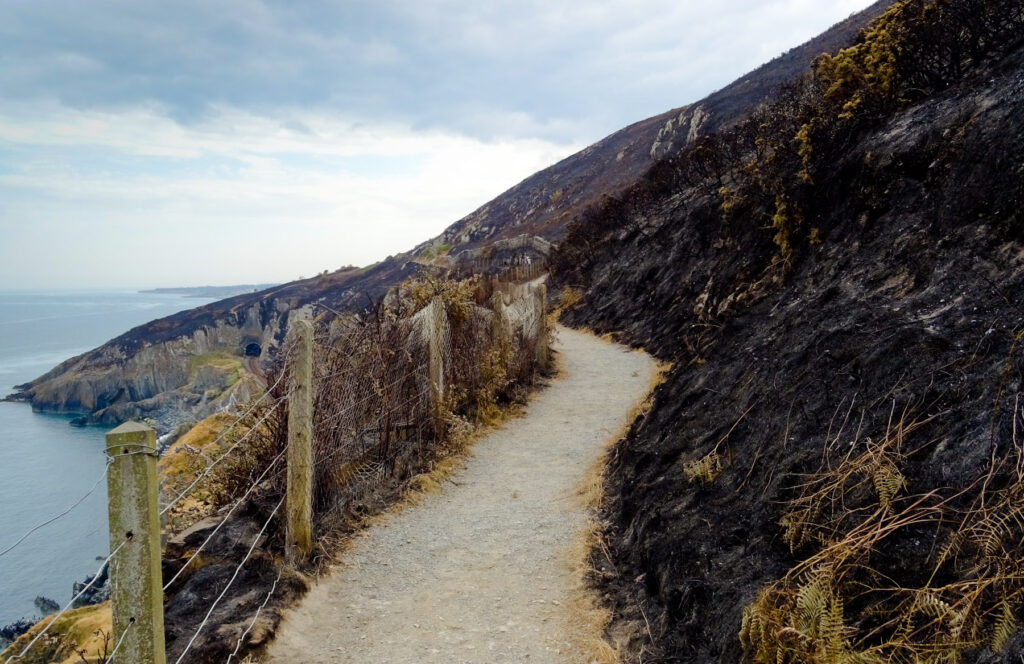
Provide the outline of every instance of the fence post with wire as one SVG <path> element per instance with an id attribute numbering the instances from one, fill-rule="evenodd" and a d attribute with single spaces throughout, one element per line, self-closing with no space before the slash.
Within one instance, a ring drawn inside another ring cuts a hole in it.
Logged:
<path id="1" fill-rule="evenodd" d="M 286 509 L 286 557 L 291 564 L 299 563 L 308 556 L 312 548 L 312 493 L 313 487 L 312 428 L 313 388 L 312 383 L 313 361 L 313 325 L 309 320 L 294 320 L 291 326 L 293 355 L 290 359 L 293 385 L 289 400 L 288 423 Z"/>
<path id="2" fill-rule="evenodd" d="M 427 321 L 426 330 L 428 341 L 429 373 L 431 404 L 434 422 L 435 437 L 439 439 L 444 436 L 444 402 L 445 396 L 444 373 L 444 364 L 442 343 L 445 323 L 445 311 L 443 301 L 439 298 L 435 297 L 430 304 L 431 314 Z"/>
<path id="3" fill-rule="evenodd" d="M 546 370 L 551 361 L 547 338 L 545 286 L 495 279 L 487 290 L 438 293 L 403 316 L 313 325 L 308 319 L 293 320 L 281 355 L 286 360 L 275 381 L 207 446 L 219 454 L 173 490 L 162 509 L 157 505 L 156 434 L 143 424 L 127 423 L 107 436 L 109 498 L 114 655 L 112 664 L 166 664 L 163 604 L 165 590 L 172 599 L 191 584 L 203 583 L 195 573 L 203 564 L 202 551 L 216 557 L 248 547 L 197 624 L 170 610 L 170 656 L 174 664 L 185 664 L 191 651 L 224 652 L 230 664 L 261 638 L 257 620 L 271 602 L 286 567 L 303 567 L 313 549 L 313 520 L 334 511 L 359 509 L 360 496 L 372 491 L 391 474 L 396 481 L 431 468 L 433 453 L 448 454 L 445 438 L 464 435 L 476 409 L 490 408 L 530 382 L 535 369 Z M 198 547 L 191 543 L 164 584 L 161 573 L 160 517 L 190 497 L 201 502 L 218 475 L 223 478 L 243 478 L 223 504 Z M 283 533 L 284 560 L 273 582 L 261 567 L 247 564 L 269 537 L 276 541 L 271 549 L 279 552 Z M 215 625 L 240 625 L 241 591 L 251 596 L 243 611 L 254 611 L 247 627 L 229 642 L 208 628 Z M 229 521 L 245 518 L 254 523 L 240 540 Z M 514 277 L 529 277 L 542 266 L 527 264 L 508 271 Z M 75 505 L 29 531 L 6 550 L 73 509 Z M 256 467 L 236 463 L 248 453 L 262 454 Z M 268 586 L 257 593 L 249 585 L 262 574 Z M 258 505 L 258 517 L 245 513 L 245 505 Z M 20 652 L 24 652 L 46 634 L 42 631 Z"/>
<path id="4" fill-rule="evenodd" d="M 108 477 L 110 548 L 120 554 L 110 560 L 111 595 L 113 616 L 112 637 L 118 643 L 115 664 L 165 664 L 165 656 L 160 529 L 158 509 L 156 463 L 157 452 L 155 432 L 149 426 L 128 421 L 106 435 L 106 452 L 111 460 Z"/>
<path id="5" fill-rule="evenodd" d="M 547 290 L 546 285 L 542 283 L 537 285 L 534 292 L 536 299 L 538 326 L 538 331 L 536 345 L 536 361 L 538 368 L 542 371 L 547 371 L 549 367 L 548 331 L 547 326 Z"/>

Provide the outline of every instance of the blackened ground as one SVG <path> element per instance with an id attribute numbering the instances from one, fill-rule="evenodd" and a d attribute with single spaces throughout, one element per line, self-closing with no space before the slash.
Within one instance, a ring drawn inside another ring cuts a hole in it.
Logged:
<path id="1" fill-rule="evenodd" d="M 935 419 L 914 433 L 908 445 L 922 448 L 904 469 L 911 492 L 963 486 L 982 472 L 993 449 L 1010 446 L 1012 414 L 1024 380 L 1024 350 L 1018 342 L 1024 327 L 1024 125 L 1024 57 L 1019 50 L 1002 63 L 938 97 L 911 108 L 851 148 L 832 176 L 817 185 L 822 204 L 811 221 L 827 232 L 783 280 L 761 278 L 771 256 L 770 229 L 722 229 L 715 201 L 695 199 L 684 191 L 655 203 L 638 219 L 622 219 L 583 265 L 564 266 L 557 280 L 585 289 L 585 299 L 562 320 L 616 335 L 676 363 L 667 382 L 657 391 L 654 407 L 613 451 L 607 487 L 606 538 L 611 557 L 598 556 L 600 582 L 618 616 L 611 633 L 630 639 L 630 653 L 644 662 L 734 662 L 743 659 L 738 636 L 741 612 L 763 586 L 779 578 L 799 560 L 782 540 L 778 518 L 800 475 L 819 469 L 826 439 L 844 427 L 840 440 L 881 439 L 892 411 Z M 880 567 L 900 567 L 911 577 L 923 543 L 897 539 L 881 553 Z M 725 470 L 711 483 L 688 479 L 683 466 L 708 454 L 719 442 Z M 1021 661 L 1018 638 L 1003 655 L 977 654 L 976 661 Z"/>

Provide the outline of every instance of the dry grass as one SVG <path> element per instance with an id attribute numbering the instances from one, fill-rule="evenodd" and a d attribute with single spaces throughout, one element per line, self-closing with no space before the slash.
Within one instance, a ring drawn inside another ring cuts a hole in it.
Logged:
<path id="1" fill-rule="evenodd" d="M 570 567 L 573 585 L 570 596 L 570 604 L 567 608 L 566 631 L 570 636 L 574 652 L 581 656 L 581 661 L 600 664 L 619 664 L 622 660 L 617 650 L 603 637 L 613 617 L 610 609 L 603 605 L 594 592 L 588 580 L 592 571 L 591 556 L 604 546 L 600 538 L 600 523 L 592 516 L 574 539 L 566 553 Z"/>
<path id="2" fill-rule="evenodd" d="M 828 442 L 823 470 L 801 479 L 781 518 L 786 540 L 795 551 L 806 551 L 808 555 L 776 582 L 764 588 L 744 611 L 740 635 L 747 661 L 824 664 L 840 662 L 938 664 L 958 664 L 985 650 L 999 653 L 1019 629 L 1016 615 L 1024 602 L 1024 576 L 1020 575 L 1024 549 L 1024 451 L 1015 433 L 1012 446 L 1000 457 L 994 453 L 988 471 L 965 488 L 910 493 L 902 470 L 908 458 L 929 444 L 909 450 L 905 439 L 931 420 L 905 411 L 898 419 L 893 417 L 878 443 L 869 438 L 840 455 Z M 926 542 L 933 537 L 936 544 L 929 549 L 912 546 L 923 559 L 913 562 L 902 558 L 881 569 L 882 553 L 911 542 Z"/>
<path id="3" fill-rule="evenodd" d="M 210 416 L 198 423 L 168 449 L 158 462 L 158 470 L 162 490 L 166 498 L 175 496 L 191 483 L 208 465 L 212 460 L 220 456 L 229 444 L 227 440 L 217 440 L 236 421 L 233 415 L 221 413 Z M 210 510 L 215 489 L 211 484 L 215 479 L 212 475 L 197 485 L 195 490 L 177 504 L 167 514 L 166 528 L 174 532 L 185 529 L 205 516 Z"/>
<path id="4" fill-rule="evenodd" d="M 653 392 L 666 380 L 671 367 L 669 363 L 659 363 L 649 378 L 644 397 L 634 404 L 618 431 L 608 437 L 598 457 L 590 466 L 576 487 L 574 494 L 578 505 L 586 510 L 588 515 L 584 526 L 575 536 L 566 554 L 572 576 L 573 587 L 566 633 L 571 634 L 575 651 L 584 657 L 582 661 L 603 664 L 618 664 L 622 661 L 617 649 L 604 638 L 612 618 L 611 611 L 598 600 L 590 580 L 595 570 L 592 562 L 595 556 L 609 556 L 601 537 L 602 527 L 597 515 L 604 497 L 605 475 L 609 455 L 613 446 L 624 437 L 637 419 L 646 415 L 653 408 Z"/>
<path id="5" fill-rule="evenodd" d="M 565 286 L 559 293 L 550 314 L 552 317 L 552 322 L 557 322 L 561 313 L 579 303 L 583 299 L 584 294 L 581 290 L 573 288 L 569 286 Z"/>
<path id="6" fill-rule="evenodd" d="M 158 468 L 162 478 L 166 481 L 176 483 L 182 481 L 190 482 L 195 477 L 195 473 L 206 466 L 204 457 L 209 457 L 223 450 L 223 442 L 214 445 L 216 440 L 235 420 L 234 416 L 224 413 L 219 413 L 206 418 L 193 427 L 169 448 L 159 460 Z"/>
<path id="7" fill-rule="evenodd" d="M 110 602 L 72 610 L 62 615 L 48 632 L 19 660 L 17 664 L 82 664 L 83 658 L 89 664 L 101 661 L 105 643 L 104 635 L 109 635 L 112 621 Z M 31 640 L 50 624 L 52 617 L 47 617 L 37 623 L 0 654 L 0 662 L 15 654 L 20 653 Z M 113 644 L 107 643 L 107 648 L 112 650 Z"/>

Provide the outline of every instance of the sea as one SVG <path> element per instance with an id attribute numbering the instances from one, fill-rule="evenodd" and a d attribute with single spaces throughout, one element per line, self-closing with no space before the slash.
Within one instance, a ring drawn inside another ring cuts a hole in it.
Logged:
<path id="1" fill-rule="evenodd" d="M 0 627 L 19 619 L 40 616 L 33 600 L 40 595 L 64 605 L 72 598 L 72 584 L 94 573 L 108 553 L 106 486 L 103 480 L 105 427 L 71 427 L 72 416 L 35 413 L 28 404 L 0 402 Z M 0 291 L 0 396 L 14 392 L 14 386 L 36 378 L 63 361 L 91 349 L 140 324 L 213 301 L 209 298 L 125 290 L 72 290 Z M 11 549 L 30 529 L 64 511 L 87 495 L 69 514 L 33 532 Z"/>

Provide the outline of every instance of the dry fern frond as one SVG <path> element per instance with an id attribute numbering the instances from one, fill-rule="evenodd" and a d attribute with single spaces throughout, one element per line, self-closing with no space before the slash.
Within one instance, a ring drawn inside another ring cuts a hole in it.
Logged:
<path id="1" fill-rule="evenodd" d="M 716 449 L 699 459 L 688 462 L 682 470 L 691 481 L 699 480 L 708 483 L 712 482 L 719 476 L 723 469 L 721 458 Z"/>
<path id="2" fill-rule="evenodd" d="M 962 623 L 962 617 L 950 604 L 931 592 L 923 591 L 915 594 L 912 606 L 910 610 L 911 614 L 919 613 L 943 623 L 958 624 Z"/>
<path id="3" fill-rule="evenodd" d="M 872 475 L 872 480 L 882 508 L 886 510 L 890 509 L 892 501 L 903 486 L 905 482 L 904 476 L 892 461 L 888 458 L 883 456 L 880 460 L 878 466 Z"/>
<path id="4" fill-rule="evenodd" d="M 1000 652 L 1006 647 L 1017 630 L 1017 621 L 1009 602 L 1003 601 L 1000 605 L 1000 612 L 999 617 L 993 627 L 989 643 L 990 647 L 993 652 Z"/>
<path id="5" fill-rule="evenodd" d="M 902 497 L 908 484 L 901 467 L 906 457 L 899 451 L 907 434 L 921 424 L 904 417 L 877 443 L 868 438 L 857 451 L 848 450 L 841 459 L 827 459 L 837 448 L 826 444 L 826 458 L 819 472 L 802 477 L 780 520 L 784 538 L 793 551 L 818 543 L 814 550 L 781 578 L 765 588 L 745 610 L 741 633 L 746 661 L 822 664 L 900 662 L 919 664 L 963 664 L 967 656 L 982 649 L 1004 650 L 1019 630 L 1018 609 L 1024 601 L 1024 473 L 1020 472 L 1019 447 L 1015 444 L 963 490 L 946 489 Z M 886 547 L 890 540 L 920 548 L 906 574 Z M 921 546 L 922 530 L 933 534 L 940 546 Z M 923 582 L 920 573 L 932 572 Z"/>
<path id="6" fill-rule="evenodd" d="M 821 623 L 821 640 L 824 646 L 824 653 L 828 662 L 836 662 L 840 661 L 845 649 L 844 626 L 844 608 L 842 595 L 834 594 L 829 599 L 828 611 L 824 613 Z"/>
<path id="7" fill-rule="evenodd" d="M 822 619 L 828 609 L 829 603 L 827 593 L 822 591 L 820 577 L 816 577 L 798 589 L 796 602 L 797 616 L 797 623 L 799 631 L 811 640 L 816 640 L 821 634 Z"/>

